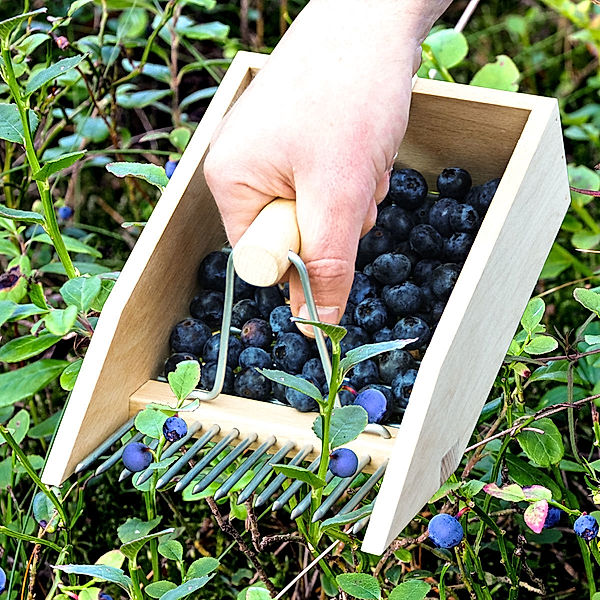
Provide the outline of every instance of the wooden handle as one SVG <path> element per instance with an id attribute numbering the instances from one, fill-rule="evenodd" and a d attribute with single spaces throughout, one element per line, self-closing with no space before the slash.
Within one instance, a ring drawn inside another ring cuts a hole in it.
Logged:
<path id="1" fill-rule="evenodd" d="M 273 201 L 262 210 L 235 246 L 233 250 L 233 259 L 236 272 L 244 280 L 253 285 L 264 287 L 271 286 L 278 282 L 289 268 L 288 251 L 298 253 L 300 248 L 300 236 L 296 218 L 295 201 L 278 198 Z"/>

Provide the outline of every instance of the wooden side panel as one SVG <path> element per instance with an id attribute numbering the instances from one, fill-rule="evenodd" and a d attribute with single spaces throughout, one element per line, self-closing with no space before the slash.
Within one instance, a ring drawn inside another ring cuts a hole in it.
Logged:
<path id="1" fill-rule="evenodd" d="M 398 533 L 404 528 L 458 465 L 480 412 L 569 204 L 570 199 L 558 107 L 555 101 L 540 98 L 539 106 L 532 111 L 503 178 L 419 370 L 409 405 L 397 436 L 391 458 L 363 544 L 363 551 L 380 555 Z"/>
<path id="2" fill-rule="evenodd" d="M 225 240 L 218 212 L 203 176 L 202 167 L 213 132 L 232 103 L 249 84 L 252 77 L 251 67 L 261 63 L 262 59 L 243 51 L 236 58 L 228 71 L 178 166 L 129 258 L 104 308 L 65 413 L 42 479 L 47 483 L 57 485 L 72 473 L 74 466 L 128 418 L 129 396 L 145 382 L 159 373 L 168 349 L 169 332 L 174 324 L 189 314 L 188 305 L 195 291 L 196 271 L 203 256 L 210 251 L 221 247 Z"/>

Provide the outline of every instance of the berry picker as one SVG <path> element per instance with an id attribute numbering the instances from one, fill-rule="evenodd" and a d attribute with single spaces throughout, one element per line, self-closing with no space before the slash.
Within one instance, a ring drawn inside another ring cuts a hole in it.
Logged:
<path id="1" fill-rule="evenodd" d="M 342 480 L 313 518 L 321 519 L 361 471 L 372 474 L 341 510 L 350 512 L 378 484 L 373 513 L 355 526 L 356 532 L 368 522 L 362 550 L 380 555 L 458 465 L 509 344 L 568 207 L 570 198 L 557 102 L 553 99 L 430 80 L 416 81 L 408 128 L 394 167 L 418 169 L 434 190 L 437 176 L 451 163 L 469 171 L 476 186 L 500 177 L 499 185 L 458 277 L 452 269 L 438 277 L 439 294 L 447 293 L 447 281 L 455 282 L 421 363 L 400 428 L 373 423 L 347 446 L 358 456 L 357 472 Z M 197 291 L 194 274 L 205 255 L 224 246 L 225 236 L 202 170 L 210 139 L 222 118 L 264 64 L 266 56 L 238 52 L 122 272 L 104 308 L 64 415 L 42 479 L 53 486 L 107 456 L 99 471 L 117 462 L 124 449 L 117 442 L 132 429 L 132 418 L 149 404 L 176 405 L 169 385 L 157 380 L 168 352 L 169 331 L 188 314 L 188 303 Z M 232 290 L 226 296 L 213 392 L 193 391 L 192 396 L 201 399 L 196 410 L 177 413 L 187 424 L 187 434 L 169 445 L 165 452 L 187 451 L 161 478 L 169 479 L 188 467 L 188 459 L 197 454 L 195 466 L 178 481 L 176 491 L 201 484 L 196 475 L 213 463 L 214 467 L 201 480 L 214 480 L 245 451 L 241 465 L 214 495 L 221 497 L 255 464 L 272 453 L 271 462 L 282 462 L 290 454 L 293 464 L 316 460 L 321 447 L 312 429 L 314 416 L 285 406 L 219 393 L 225 376 L 227 339 L 231 320 Z M 289 267 L 290 257 L 302 273 L 302 263 L 295 258 L 300 246 L 293 201 L 275 201 L 262 212 L 232 254 L 238 275 L 260 285 L 273 285 Z M 279 474 L 265 489 L 259 486 L 270 468 L 267 461 L 239 497 L 258 489 L 263 502 L 280 492 L 285 476 Z M 427 252 L 440 244 L 437 234 L 422 226 L 413 241 Z M 275 499 L 274 509 L 284 506 L 303 483 L 297 480 Z M 476 215 L 468 208 L 455 213 L 462 228 L 469 228 Z M 375 266 L 380 278 L 396 262 L 386 257 Z M 143 467 L 153 448 L 134 456 L 135 466 Z M 461 232 L 451 246 L 462 263 L 460 240 L 470 233 Z M 322 338 L 319 351 L 327 371 L 327 349 Z M 226 449 L 230 453 L 219 463 L 213 459 Z M 227 277 L 233 287 L 233 265 Z M 375 319 L 378 309 L 368 307 Z M 451 184 L 445 192 L 456 193 Z M 131 443 L 143 441 L 134 435 Z"/>

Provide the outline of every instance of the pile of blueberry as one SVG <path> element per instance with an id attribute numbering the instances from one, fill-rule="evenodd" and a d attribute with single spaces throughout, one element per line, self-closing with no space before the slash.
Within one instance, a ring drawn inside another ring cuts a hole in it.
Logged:
<path id="1" fill-rule="evenodd" d="M 425 178 L 415 169 L 397 169 L 391 173 L 389 194 L 379 207 L 376 226 L 360 241 L 353 284 L 341 323 L 348 331 L 341 344 L 342 354 L 363 344 L 399 339 L 417 338 L 402 350 L 396 350 L 358 364 L 351 372 L 340 393 L 341 404 L 352 404 L 363 389 L 376 389 L 386 397 L 387 406 L 377 420 L 384 423 L 397 423 L 402 418 L 416 377 L 419 363 L 443 310 L 499 183 L 498 179 L 473 187 L 470 174 L 462 168 L 446 168 L 437 178 L 437 193 L 430 193 Z M 230 337 L 224 392 L 242 397 L 288 404 L 302 411 L 318 410 L 316 402 L 303 394 L 267 379 L 256 369 L 275 368 L 307 378 L 325 393 L 327 385 L 315 342 L 300 334 L 292 320 L 285 285 L 262 288 L 251 286 L 236 276 L 232 321 L 233 333 Z M 201 291 L 190 303 L 190 317 L 178 323 L 170 334 L 171 355 L 165 363 L 165 377 L 181 360 L 201 360 L 201 389 L 211 389 L 215 378 L 224 295 L 227 253 L 216 251 L 207 255 L 200 265 L 198 276 Z"/>

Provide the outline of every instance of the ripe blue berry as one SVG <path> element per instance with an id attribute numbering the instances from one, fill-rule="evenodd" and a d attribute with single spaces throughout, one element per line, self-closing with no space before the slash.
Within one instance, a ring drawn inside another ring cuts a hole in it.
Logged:
<path id="1" fill-rule="evenodd" d="M 102 592 L 98 594 L 98 600 L 113 600 L 113 599 L 109 594 Z"/>
<path id="2" fill-rule="evenodd" d="M 243 369 L 250 367 L 267 368 L 272 368 L 272 359 L 269 353 L 261 348 L 251 347 L 243 349 L 239 356 L 239 366 Z"/>
<path id="3" fill-rule="evenodd" d="M 310 357 L 310 347 L 308 342 L 302 334 L 298 333 L 284 333 L 279 336 L 272 350 L 272 356 L 277 367 L 283 370 L 293 374 L 301 372 L 303 366 Z"/>
<path id="4" fill-rule="evenodd" d="M 441 235 L 448 236 L 454 231 L 450 222 L 450 216 L 459 204 L 454 198 L 441 198 L 436 202 L 434 203 L 429 213 L 429 222 Z"/>
<path id="5" fill-rule="evenodd" d="M 441 195 L 458 199 L 462 199 L 466 196 L 470 189 L 472 184 L 472 179 L 470 174 L 464 169 L 456 167 L 450 167 L 443 170 L 439 175 L 437 179 L 437 189 Z"/>
<path id="6" fill-rule="evenodd" d="M 407 240 L 411 229 L 414 225 L 414 221 L 412 216 L 407 210 L 395 205 L 388 205 L 379 210 L 376 222 L 377 226 L 381 227 L 390 232 L 396 241 L 400 241 Z"/>
<path id="7" fill-rule="evenodd" d="M 295 324 L 291 319 L 292 315 L 290 305 L 283 305 L 277 306 L 271 311 L 269 318 L 269 323 L 273 333 L 276 336 L 282 333 L 298 332 L 298 330 Z"/>
<path id="8" fill-rule="evenodd" d="M 474 240 L 473 235 L 462 232 L 452 234 L 448 239 L 443 240 L 443 254 L 447 261 L 455 263 L 462 262 L 466 259 Z"/>
<path id="9" fill-rule="evenodd" d="M 450 514 L 440 513 L 432 518 L 429 523 L 428 530 L 430 538 L 437 547 L 444 548 L 452 548 L 456 546 L 462 541 L 464 534 L 463 529 L 459 521 Z"/>
<path id="10" fill-rule="evenodd" d="M 426 224 L 416 225 L 411 232 L 409 238 L 411 249 L 419 255 L 426 258 L 434 258 L 439 257 L 444 246 L 443 239 L 436 229 L 430 225 Z"/>
<path id="11" fill-rule="evenodd" d="M 394 243 L 392 234 L 388 230 L 375 226 L 359 241 L 357 260 L 357 264 L 362 267 L 373 261 L 375 258 L 384 253 L 389 252 L 393 249 Z"/>
<path id="12" fill-rule="evenodd" d="M 74 212 L 72 208 L 69 206 L 65 205 L 58 208 L 57 212 L 59 219 L 63 220 L 67 220 L 71 218 L 73 216 Z"/>
<path id="13" fill-rule="evenodd" d="M 386 323 L 388 319 L 388 312 L 385 304 L 380 298 L 367 298 L 356 306 L 354 314 L 354 322 L 368 332 L 374 332 L 380 330 Z"/>
<path id="14" fill-rule="evenodd" d="M 372 263 L 373 275 L 379 282 L 385 285 L 394 285 L 402 283 L 406 281 L 410 275 L 412 267 L 410 259 L 403 254 L 395 253 L 384 253 L 376 258 Z"/>
<path id="15" fill-rule="evenodd" d="M 1 593 L 5 590 L 7 578 L 5 573 L 3 569 L 1 567 L 0 569 L 0 593 Z"/>
<path id="16" fill-rule="evenodd" d="M 387 307 L 395 314 L 400 316 L 412 314 L 420 311 L 423 301 L 423 295 L 421 289 L 412 282 L 407 281 L 401 284 L 384 288 L 382 296 Z"/>
<path id="17" fill-rule="evenodd" d="M 450 212 L 449 219 L 450 225 L 455 232 L 474 232 L 479 228 L 480 218 L 476 210 L 470 204 L 459 204 Z"/>
<path id="18" fill-rule="evenodd" d="M 122 455 L 122 462 L 127 469 L 132 472 L 137 472 L 145 470 L 149 466 L 152 461 L 152 454 L 148 446 L 140 442 L 133 442 L 126 445 Z"/>
<path id="19" fill-rule="evenodd" d="M 178 416 L 173 416 L 166 419 L 163 425 L 163 434 L 167 441 L 171 442 L 175 442 L 181 439 L 187 434 L 188 428 L 186 422 Z"/>
<path id="20" fill-rule="evenodd" d="M 369 423 L 379 423 L 385 415 L 387 408 L 387 400 L 385 395 L 379 389 L 367 388 L 358 394 L 354 402 L 355 405 L 362 406 L 367 412 Z"/>
<path id="21" fill-rule="evenodd" d="M 170 338 L 170 345 L 172 353 L 184 353 L 191 354 L 195 356 L 201 356 L 205 343 L 211 336 L 211 331 L 207 324 L 199 320 L 190 318 L 180 322 L 173 328 Z"/>
<path id="22" fill-rule="evenodd" d="M 287 386 L 285 393 L 286 402 L 301 412 L 310 412 L 318 410 L 318 404 L 314 399 L 307 395 Z M 300 375 L 301 378 L 311 382 L 318 387 L 318 384 L 310 378 L 304 375 Z"/>
<path id="23" fill-rule="evenodd" d="M 393 170 L 391 175 L 388 195 L 393 203 L 407 209 L 415 209 L 426 199 L 428 190 L 427 182 L 423 176 L 417 171 L 413 169 L 400 169 L 398 170 Z"/>
<path id="24" fill-rule="evenodd" d="M 544 529 L 549 528 L 556 526 L 559 522 L 563 513 L 563 512 L 560 508 L 550 506 L 548 510 L 547 516 L 543 526 Z"/>
<path id="25" fill-rule="evenodd" d="M 460 268 L 458 265 L 451 263 L 447 263 L 439 266 L 434 270 L 431 276 L 431 287 L 433 292 L 437 298 L 444 300 L 448 299 L 452 291 L 460 273 Z"/>
<path id="26" fill-rule="evenodd" d="M 234 390 L 236 395 L 241 397 L 264 401 L 268 400 L 271 394 L 271 381 L 263 375 L 254 367 L 248 367 L 235 375 Z"/>
<path id="27" fill-rule="evenodd" d="M 591 515 L 583 514 L 575 522 L 573 528 L 576 534 L 584 540 L 589 542 L 597 536 L 599 529 L 599 525 L 596 519 Z"/>
<path id="28" fill-rule="evenodd" d="M 178 162 L 179 161 L 168 160 L 165 165 L 165 171 L 167 178 L 171 178 L 177 166 Z"/>
<path id="29" fill-rule="evenodd" d="M 254 300 L 250 299 L 242 299 L 234 304 L 232 309 L 231 326 L 241 329 L 246 322 L 255 318 L 260 318 L 260 312 Z"/>
<path id="30" fill-rule="evenodd" d="M 199 385 L 199 389 L 211 390 L 214 385 L 217 369 L 217 362 L 208 362 L 201 367 L 201 377 Z M 234 373 L 230 366 L 226 366 L 224 381 L 222 391 L 222 393 L 228 394 L 232 394 L 234 390 Z"/>
<path id="31" fill-rule="evenodd" d="M 206 289 L 210 289 L 225 292 L 226 269 L 228 260 L 228 256 L 225 252 L 219 251 L 213 251 L 206 256 L 201 263 L 198 272 L 198 278 L 201 288 Z"/>
<path id="32" fill-rule="evenodd" d="M 337 448 L 332 451 L 329 457 L 329 469 L 335 476 L 342 477 L 349 477 L 355 474 L 358 466 L 358 457 L 350 448 Z"/>
<path id="33" fill-rule="evenodd" d="M 489 181 L 482 185 L 473 187 L 469 192 L 466 199 L 466 202 L 474 207 L 477 211 L 480 217 L 483 218 L 486 213 L 498 187 L 500 182 L 500 178 Z"/>
<path id="34" fill-rule="evenodd" d="M 418 372 L 416 369 L 410 369 L 403 373 L 399 373 L 391 382 L 391 388 L 392 394 L 395 404 L 398 409 L 405 409 L 408 403 Z"/>
<path id="35" fill-rule="evenodd" d="M 379 372 L 377 364 L 374 360 L 369 359 L 360 362 L 351 369 L 348 375 L 350 386 L 358 390 L 370 383 L 377 383 L 379 379 Z"/>
<path id="36" fill-rule="evenodd" d="M 428 343 L 431 337 L 431 330 L 425 321 L 418 317 L 414 316 L 408 316 L 399 320 L 394 327 L 393 331 L 394 339 L 398 339 L 402 340 L 416 338 L 416 341 L 408 344 L 404 347 L 407 350 L 420 349 Z"/>
<path id="37" fill-rule="evenodd" d="M 271 328 L 269 324 L 265 319 L 256 318 L 248 321 L 243 325 L 240 336 L 241 341 L 244 346 L 247 347 L 251 346 L 266 349 L 270 347 L 273 339 L 273 336 Z"/>
<path id="38" fill-rule="evenodd" d="M 219 354 L 221 338 L 221 333 L 216 333 L 208 339 L 203 348 L 202 358 L 207 362 L 217 362 Z M 228 340 L 227 357 L 227 365 L 233 369 L 234 369 L 238 366 L 239 356 L 243 349 L 242 342 L 237 338 L 231 335 L 230 335 Z"/>
<path id="39" fill-rule="evenodd" d="M 269 287 L 262 287 L 256 288 L 254 295 L 254 299 L 260 312 L 260 316 L 265 320 L 269 320 L 271 312 L 273 311 L 275 307 L 280 306 L 285 304 L 285 300 L 282 292 L 279 287 L 276 285 Z"/>
<path id="40" fill-rule="evenodd" d="M 314 357 L 307 361 L 302 368 L 302 375 L 306 376 L 310 380 L 316 384 L 319 389 L 324 390 L 327 384 L 326 378 L 322 363 L 319 358 Z"/>
<path id="41" fill-rule="evenodd" d="M 416 367 L 415 361 L 411 354 L 407 351 L 402 349 L 394 349 L 394 350 L 380 354 L 377 358 L 380 379 L 386 384 L 390 384 L 398 374 L 403 373 Z"/>
<path id="42" fill-rule="evenodd" d="M 371 279 L 363 273 L 357 271 L 354 275 L 352 286 L 349 295 L 349 301 L 355 305 L 359 304 L 363 300 L 368 297 L 377 296 L 377 288 Z"/>
<path id="43" fill-rule="evenodd" d="M 198 296 L 194 297 L 189 307 L 191 316 L 205 323 L 210 327 L 214 329 L 220 327 L 222 321 L 224 304 L 224 295 L 222 292 L 213 290 L 203 290 Z"/>

